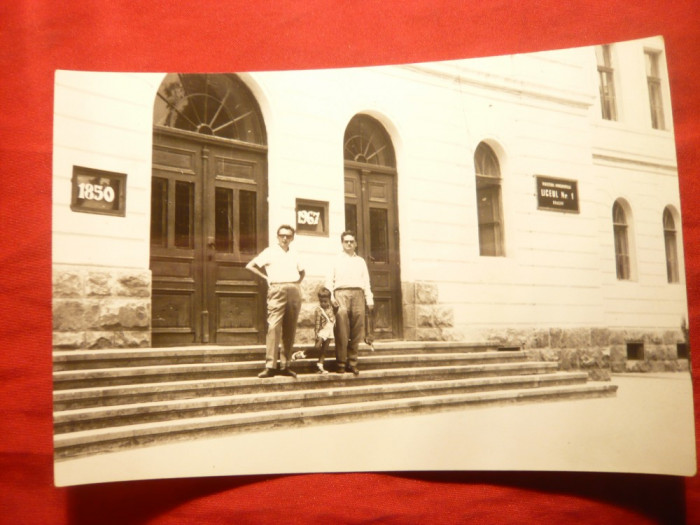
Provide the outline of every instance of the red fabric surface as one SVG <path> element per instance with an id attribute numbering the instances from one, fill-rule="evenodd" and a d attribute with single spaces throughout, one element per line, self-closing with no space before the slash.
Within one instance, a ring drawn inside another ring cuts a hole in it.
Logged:
<path id="1" fill-rule="evenodd" d="M 693 181 L 700 171 L 700 97 L 696 91 L 700 78 L 700 2 L 680 0 L 668 4 L 657 0 L 540 0 L 490 0 L 467 2 L 460 0 L 276 1 L 204 1 L 191 4 L 153 0 L 145 2 L 75 0 L 67 3 L 19 0 L 0 5 L 0 64 L 3 80 L 0 90 L 0 216 L 2 269 L 0 304 L 0 409 L 0 521 L 7 523 L 240 523 L 265 521 L 304 522 L 465 522 L 510 523 L 582 521 L 588 523 L 700 523 L 700 484 L 696 478 L 606 474 L 556 473 L 446 473 L 352 474 L 192 479 L 132 482 L 57 489 L 52 486 L 50 249 L 53 76 L 54 69 L 121 71 L 238 71 L 332 67 L 423 61 L 532 51 L 618 41 L 660 34 L 665 37 L 674 112 L 682 202 L 692 347 L 700 349 L 700 212 L 700 186 Z M 695 374 L 700 366 L 700 354 L 692 357 Z"/>

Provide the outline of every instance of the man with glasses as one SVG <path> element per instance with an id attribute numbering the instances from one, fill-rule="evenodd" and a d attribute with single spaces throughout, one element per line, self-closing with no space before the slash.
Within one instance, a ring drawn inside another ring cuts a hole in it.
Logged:
<path id="1" fill-rule="evenodd" d="M 365 321 L 365 306 L 369 310 L 370 316 L 374 306 L 373 297 L 370 286 L 369 273 L 365 260 L 355 253 L 357 246 L 356 237 L 353 231 L 344 231 L 341 235 L 341 240 L 343 252 L 338 255 L 327 278 L 325 286 L 332 294 L 332 304 L 339 309 L 336 316 L 336 359 L 339 373 L 350 372 L 357 376 L 359 372 L 357 367 L 359 343 L 364 339 Z"/>
<path id="2" fill-rule="evenodd" d="M 290 248 L 290 244 L 294 239 L 295 229 L 288 225 L 281 225 L 277 231 L 277 245 L 267 247 L 246 265 L 247 269 L 268 282 L 267 305 L 268 316 L 267 321 L 268 325 L 266 337 L 266 357 L 265 368 L 257 377 L 268 378 L 277 375 L 296 377 L 295 373 L 289 368 L 295 336 L 298 318 L 302 302 L 300 284 L 305 275 L 305 271 L 295 250 Z M 279 346 L 281 338 L 283 350 L 280 354 Z M 277 364 L 279 359 L 279 369 Z"/>

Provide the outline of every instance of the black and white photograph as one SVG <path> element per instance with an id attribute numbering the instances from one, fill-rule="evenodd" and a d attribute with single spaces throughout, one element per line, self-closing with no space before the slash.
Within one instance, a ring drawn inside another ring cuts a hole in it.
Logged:
<path id="1" fill-rule="evenodd" d="M 696 459 L 682 219 L 670 92 L 663 37 L 513 55 L 353 68 L 239 72 L 105 72 L 56 70 L 54 85 L 52 259 L 54 483 L 61 486 L 143 479 L 286 473 L 454 470 L 618 472 L 694 476 Z"/>

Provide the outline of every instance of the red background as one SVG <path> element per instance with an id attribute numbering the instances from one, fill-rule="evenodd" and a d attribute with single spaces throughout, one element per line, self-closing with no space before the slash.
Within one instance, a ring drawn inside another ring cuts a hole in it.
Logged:
<path id="1" fill-rule="evenodd" d="M 469 522 L 508 523 L 583 521 L 589 523 L 700 523 L 700 483 L 696 478 L 588 473 L 472 473 L 452 472 L 231 477 L 130 482 L 57 489 L 52 486 L 50 229 L 53 83 L 54 69 L 121 71 L 234 71 L 317 68 L 438 60 L 571 47 L 660 35 L 665 37 L 674 112 L 683 217 L 692 347 L 700 349 L 700 213 L 696 211 L 700 190 L 694 179 L 700 170 L 700 96 L 697 91 L 700 78 L 700 3 L 695 0 L 587 0 L 485 0 L 478 2 L 455 0 L 201 1 L 191 6 L 158 0 L 144 2 L 75 0 L 63 3 L 34 0 L 14 0 L 0 5 L 0 134 L 0 254 L 3 271 L 0 291 L 0 520 L 9 523 L 239 523 L 283 520 L 287 522 Z M 693 371 L 698 372 L 700 354 L 693 354 Z"/>

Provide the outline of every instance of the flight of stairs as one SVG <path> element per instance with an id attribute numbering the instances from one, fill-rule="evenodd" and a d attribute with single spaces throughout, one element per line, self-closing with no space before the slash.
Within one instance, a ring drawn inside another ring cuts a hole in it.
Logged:
<path id="1" fill-rule="evenodd" d="M 376 344 L 374 352 L 364 345 L 360 353 L 360 374 L 317 374 L 313 357 L 294 362 L 292 367 L 298 374 L 297 378 L 278 376 L 267 379 L 256 378 L 264 365 L 264 346 L 232 347 L 204 346 L 193 347 L 54 352 L 54 447 L 57 460 L 182 439 L 190 439 L 230 432 L 279 428 L 325 421 L 346 421 L 389 414 L 410 414 L 476 405 L 529 401 L 614 396 L 618 387 L 609 383 L 588 383 L 586 372 L 559 372 L 556 363 L 530 361 L 521 349 L 457 342 L 388 342 Z M 333 370 L 335 363 L 332 357 L 326 360 L 327 368 Z"/>

